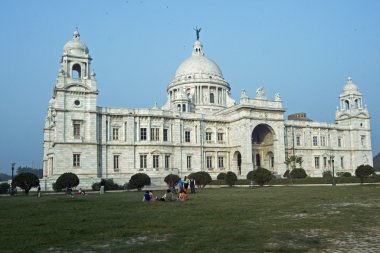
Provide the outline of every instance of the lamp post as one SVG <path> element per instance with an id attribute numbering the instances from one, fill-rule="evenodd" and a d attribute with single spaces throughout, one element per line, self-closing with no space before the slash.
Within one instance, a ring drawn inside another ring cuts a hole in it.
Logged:
<path id="1" fill-rule="evenodd" d="M 13 185 L 14 172 L 14 168 L 16 163 L 14 162 L 12 163 L 11 164 L 11 169 L 12 173 L 11 174 L 12 179 L 12 183 Z M 10 194 L 13 195 L 14 193 L 14 189 L 12 185 L 10 189 Z"/>
<path id="2" fill-rule="evenodd" d="M 332 186 L 335 186 L 336 184 L 335 177 L 334 162 L 334 158 L 335 156 L 331 153 L 325 153 L 322 155 L 327 156 L 329 157 L 330 169 L 332 168 Z"/>
<path id="3" fill-rule="evenodd" d="M 13 182 L 14 172 L 14 167 L 16 163 L 14 162 L 10 164 L 12 165 L 11 166 L 12 174 L 11 173 L 12 180 Z"/>
<path id="4" fill-rule="evenodd" d="M 334 163 L 334 156 L 331 156 L 332 162 L 332 186 L 335 186 L 336 185 L 335 178 Z"/>

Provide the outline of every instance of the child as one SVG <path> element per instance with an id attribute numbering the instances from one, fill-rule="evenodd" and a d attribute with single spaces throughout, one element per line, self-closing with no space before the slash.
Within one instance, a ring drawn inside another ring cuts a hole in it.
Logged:
<path id="1" fill-rule="evenodd" d="M 151 197 L 149 191 L 146 191 L 143 197 L 143 200 L 141 201 L 150 201 L 151 199 Z"/>

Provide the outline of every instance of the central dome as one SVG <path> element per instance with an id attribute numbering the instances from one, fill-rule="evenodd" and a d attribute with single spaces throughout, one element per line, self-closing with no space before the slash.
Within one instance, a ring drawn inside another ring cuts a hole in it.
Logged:
<path id="1" fill-rule="evenodd" d="M 175 79 L 180 78 L 178 77 L 186 76 L 194 74 L 203 74 L 211 76 L 217 76 L 223 78 L 222 72 L 216 63 L 212 60 L 204 56 L 202 44 L 198 40 L 194 43 L 192 56 L 187 59 L 182 63 L 180 65 L 177 70 L 175 74 Z"/>

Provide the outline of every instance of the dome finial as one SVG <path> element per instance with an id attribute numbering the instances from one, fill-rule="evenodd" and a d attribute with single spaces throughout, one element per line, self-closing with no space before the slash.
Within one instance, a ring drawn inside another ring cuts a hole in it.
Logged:
<path id="1" fill-rule="evenodd" d="M 350 74 L 349 73 L 347 80 L 348 82 L 352 82 L 352 79 Z"/>
<path id="2" fill-rule="evenodd" d="M 73 40 L 79 40 L 80 38 L 79 29 L 78 31 L 78 26 L 76 26 L 76 28 L 73 34 Z"/>
<path id="3" fill-rule="evenodd" d="M 202 29 L 197 27 L 197 26 L 193 29 L 197 32 L 196 33 L 197 40 L 199 40 L 199 35 L 201 30 Z"/>

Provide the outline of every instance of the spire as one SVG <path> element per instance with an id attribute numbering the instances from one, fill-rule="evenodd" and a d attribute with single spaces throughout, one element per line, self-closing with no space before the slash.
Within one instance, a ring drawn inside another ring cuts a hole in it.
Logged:
<path id="1" fill-rule="evenodd" d="M 76 29 L 73 34 L 73 40 L 76 41 L 80 40 L 80 36 L 79 31 L 77 26 Z"/>

